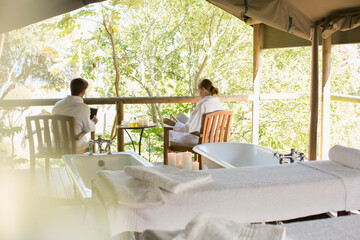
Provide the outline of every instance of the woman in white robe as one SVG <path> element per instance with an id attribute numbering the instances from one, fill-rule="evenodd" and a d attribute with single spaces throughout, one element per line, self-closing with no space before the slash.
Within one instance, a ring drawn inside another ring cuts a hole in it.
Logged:
<path id="1" fill-rule="evenodd" d="M 191 114 L 189 118 L 188 122 L 184 123 L 178 122 L 173 121 L 167 118 L 164 118 L 163 121 L 166 125 L 174 126 L 173 131 L 170 131 L 170 141 L 174 141 L 186 144 L 193 145 L 198 144 L 199 137 L 190 133 L 196 132 L 200 132 L 203 114 L 221 110 L 225 110 L 223 106 L 219 100 L 219 92 L 218 88 L 214 87 L 211 81 L 207 79 L 203 79 L 198 85 L 199 94 L 202 100 L 195 108 Z"/>

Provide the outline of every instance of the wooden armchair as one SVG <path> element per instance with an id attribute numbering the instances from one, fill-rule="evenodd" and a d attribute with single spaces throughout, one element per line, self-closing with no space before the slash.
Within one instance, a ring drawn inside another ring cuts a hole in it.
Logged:
<path id="1" fill-rule="evenodd" d="M 76 154 L 85 152 L 86 150 L 79 151 L 76 141 L 86 134 L 86 133 L 75 134 L 74 117 L 59 115 L 46 114 L 44 115 L 27 116 L 26 119 L 27 137 L 29 141 L 30 161 L 30 172 L 31 182 L 34 183 L 35 177 L 35 159 L 40 158 L 45 159 L 45 164 L 47 183 L 49 183 L 50 159 L 61 159 L 63 154 Z"/>
<path id="2" fill-rule="evenodd" d="M 227 142 L 230 133 L 230 129 L 232 117 L 233 112 L 229 111 L 215 111 L 217 112 L 208 113 L 203 115 L 202 123 L 200 132 L 190 133 L 199 136 L 199 140 L 198 144 L 194 145 L 178 142 L 170 141 L 169 136 L 169 131 L 174 128 L 169 126 L 164 127 L 164 164 L 167 165 L 168 163 L 168 152 L 173 151 L 185 152 L 187 151 L 191 152 L 195 154 L 195 158 L 199 163 L 199 168 L 203 170 L 203 157 L 192 150 L 195 145 L 214 142 Z"/>

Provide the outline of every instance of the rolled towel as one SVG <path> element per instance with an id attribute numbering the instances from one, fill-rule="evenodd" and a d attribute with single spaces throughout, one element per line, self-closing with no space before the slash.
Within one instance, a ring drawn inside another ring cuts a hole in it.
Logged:
<path id="1" fill-rule="evenodd" d="M 360 150 L 358 149 L 347 147 L 340 145 L 334 145 L 329 151 L 329 160 L 334 161 L 351 168 L 355 168 L 360 169 Z"/>
<path id="2" fill-rule="evenodd" d="M 271 225 L 255 224 L 247 224 L 224 219 L 207 213 L 202 213 L 189 222 L 184 231 L 180 232 L 178 235 L 173 238 L 173 240 L 239 240 L 243 239 L 256 240 L 280 240 L 285 239 L 285 228 L 282 226 Z"/>
<path id="3" fill-rule="evenodd" d="M 197 171 L 190 171 L 167 166 L 168 165 L 163 165 L 159 166 L 152 167 L 142 166 L 129 166 L 124 168 L 124 172 L 130 176 L 142 180 L 153 183 L 159 187 L 163 189 L 173 193 L 177 193 L 212 181 L 212 176 L 208 173 Z"/>
<path id="4" fill-rule="evenodd" d="M 142 181 L 131 177 L 127 175 L 122 171 L 99 170 L 97 174 L 96 178 L 101 178 L 106 185 L 112 190 L 112 198 L 120 204 L 134 208 L 140 208 L 152 206 L 156 206 L 164 204 L 164 202 L 161 190 L 154 184 L 150 182 Z M 105 195 L 109 197 L 109 193 Z M 110 199 L 104 199 L 107 200 L 112 200 Z M 100 179 L 96 179 L 97 181 Z"/>

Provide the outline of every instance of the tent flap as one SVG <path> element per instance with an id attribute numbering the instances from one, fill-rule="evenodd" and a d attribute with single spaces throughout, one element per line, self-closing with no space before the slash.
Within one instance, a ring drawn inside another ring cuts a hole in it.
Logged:
<path id="1" fill-rule="evenodd" d="M 249 17 L 256 20 L 260 21 L 264 24 L 269 26 L 292 34 L 311 41 L 311 29 L 317 24 L 321 23 L 322 31 L 322 37 L 326 38 L 338 31 L 346 31 L 360 26 L 360 0 L 304 0 L 300 1 L 296 0 L 206 0 L 244 21 Z M 345 12 L 342 16 L 338 15 L 334 15 L 334 13 Z M 348 12 L 349 8 L 353 13 Z M 358 10 L 358 14 L 353 12 Z M 325 23 L 323 19 L 327 19 Z"/>
<path id="2" fill-rule="evenodd" d="M 306 39 L 310 39 L 310 30 L 312 26 L 312 22 L 304 15 L 300 12 L 289 7 L 285 2 L 280 0 L 268 1 L 246 0 L 207 0 L 211 3 L 219 7 L 242 20 L 244 20 L 248 17 L 258 20 L 269 26 L 285 31 Z"/>
<path id="3" fill-rule="evenodd" d="M 346 31 L 351 30 L 359 26 L 360 26 L 360 13 L 357 13 L 345 16 L 340 16 L 325 20 L 323 25 L 322 26 L 322 37 L 325 39 L 332 35 L 334 33 L 338 31 Z"/>
<path id="4" fill-rule="evenodd" d="M 82 7 L 86 5 L 92 3 L 99 2 L 102 0 L 16 0 L 10 1 L 4 0 L 0 0 L 0 33 L 3 33 L 19 28 L 44 20 Z"/>

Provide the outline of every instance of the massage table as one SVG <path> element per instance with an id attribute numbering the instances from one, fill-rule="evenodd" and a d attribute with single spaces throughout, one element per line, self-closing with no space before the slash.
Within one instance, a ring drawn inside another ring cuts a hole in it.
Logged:
<path id="1" fill-rule="evenodd" d="M 97 182 L 93 181 L 94 200 L 102 199 L 110 230 L 112 236 L 129 231 L 142 232 L 146 229 L 159 229 L 169 231 L 183 229 L 192 218 L 202 212 L 207 212 L 223 218 L 240 222 L 265 222 L 291 219 L 328 212 L 347 211 L 360 209 L 360 170 L 348 167 L 333 161 L 323 160 L 273 166 L 263 166 L 207 170 L 212 176 L 212 182 L 197 186 L 183 192 L 175 194 L 162 190 L 165 204 L 159 206 L 139 208 L 133 208 L 104 201 L 104 189 L 98 186 Z"/>

